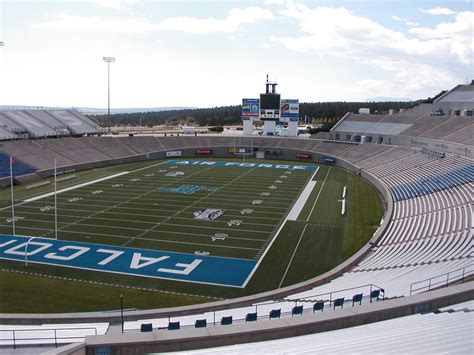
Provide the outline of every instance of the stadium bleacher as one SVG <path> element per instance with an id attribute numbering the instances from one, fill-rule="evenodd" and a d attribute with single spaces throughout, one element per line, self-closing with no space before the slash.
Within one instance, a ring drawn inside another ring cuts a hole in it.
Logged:
<path id="1" fill-rule="evenodd" d="M 12 173 L 14 177 L 23 175 L 31 173 L 36 171 L 36 168 L 18 159 L 15 159 L 15 163 L 12 164 Z M 0 152 L 0 178 L 10 176 L 10 156 L 7 155 Z"/>
<path id="2" fill-rule="evenodd" d="M 64 136 L 73 135 L 96 134 L 99 132 L 97 123 L 86 116 L 74 110 L 4 110 L 0 112 L 0 126 L 2 129 L 0 132 L 0 139 L 5 140 L 15 138 L 25 138 L 29 137 L 38 138 Z"/>

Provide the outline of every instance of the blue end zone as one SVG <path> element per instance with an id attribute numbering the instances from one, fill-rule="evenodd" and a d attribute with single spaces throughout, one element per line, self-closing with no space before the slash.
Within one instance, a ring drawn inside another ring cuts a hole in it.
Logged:
<path id="1" fill-rule="evenodd" d="M 172 280 L 233 287 L 242 287 L 245 281 L 258 261 L 253 260 L 218 257 L 152 250 L 66 241 L 35 237 L 10 236 L 0 235 L 0 259 L 25 261 L 25 250 L 28 240 L 27 255 L 28 262 L 97 271 Z"/>
<path id="2" fill-rule="evenodd" d="M 265 168 L 287 170 L 299 170 L 314 171 L 319 167 L 312 165 L 299 165 L 277 164 L 253 163 L 225 162 L 205 161 L 183 160 L 170 160 L 165 163 L 174 165 L 183 166 L 188 166 L 192 165 L 197 166 L 204 166 L 227 167 L 235 167 L 258 168 Z"/>

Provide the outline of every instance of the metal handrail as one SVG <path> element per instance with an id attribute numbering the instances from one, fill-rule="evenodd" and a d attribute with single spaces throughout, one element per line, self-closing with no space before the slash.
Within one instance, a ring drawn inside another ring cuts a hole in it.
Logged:
<path id="1" fill-rule="evenodd" d="M 13 347 L 15 350 L 17 346 L 22 344 L 16 344 L 20 341 L 50 340 L 54 340 L 55 346 L 56 348 L 58 345 L 58 340 L 77 339 L 85 338 L 82 336 L 58 336 L 58 331 L 64 331 L 87 330 L 91 330 L 95 331 L 91 335 L 97 335 L 97 327 L 74 327 L 72 328 L 60 328 L 44 329 L 38 328 L 26 329 L 28 328 L 20 329 L 0 329 L 0 332 L 11 332 L 12 336 L 11 338 L 4 338 L 3 335 L 0 339 L 3 342 L 13 340 Z M 18 333 L 23 332 L 50 332 L 54 332 L 54 337 L 32 337 L 24 338 L 25 337 L 17 338 Z"/>
<path id="2" fill-rule="evenodd" d="M 467 277 L 474 273 L 474 269 L 469 271 L 465 271 L 469 268 L 474 267 L 474 263 L 465 266 L 461 268 L 453 270 L 449 272 L 437 275 L 430 278 L 411 283 L 410 288 L 410 296 L 416 292 L 424 292 L 429 291 L 434 288 L 444 287 L 448 286 L 450 282 L 459 281 L 464 282 L 465 277 Z M 422 283 L 427 283 L 429 284 L 415 289 L 415 286 Z M 449 276 L 459 271 L 463 271 L 461 275 L 457 274 L 456 276 L 451 277 Z M 442 276 L 446 276 L 446 279 L 440 280 L 442 281 L 433 282 L 433 280 L 444 277 Z"/>
<path id="3" fill-rule="evenodd" d="M 368 284 L 364 285 L 343 289 L 338 290 L 325 293 L 307 296 L 300 298 L 289 298 L 285 299 L 286 301 L 295 302 L 314 302 L 318 300 L 323 301 L 321 300 L 327 301 L 331 304 L 332 303 L 333 295 L 339 293 L 352 290 L 366 288 L 364 287 L 369 287 L 370 289 L 370 294 L 374 289 L 376 290 L 380 290 L 383 295 L 382 298 L 384 298 L 385 292 L 384 288 L 378 286 L 374 284 Z M 321 297 L 329 295 L 329 299 L 327 299 L 321 298 Z"/>

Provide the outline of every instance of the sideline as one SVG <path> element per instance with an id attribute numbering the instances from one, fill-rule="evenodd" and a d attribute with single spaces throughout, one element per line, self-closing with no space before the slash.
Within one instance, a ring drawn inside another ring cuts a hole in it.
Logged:
<path id="1" fill-rule="evenodd" d="M 100 182 L 117 177 L 128 174 L 151 168 L 165 163 L 168 161 L 162 161 L 162 162 L 155 164 L 150 165 L 130 171 L 126 171 L 111 175 L 100 178 L 82 183 L 77 185 L 61 189 L 55 192 L 58 194 L 69 191 L 74 190 L 86 186 Z M 52 196 L 56 193 L 53 191 L 48 193 L 30 198 L 23 200 L 23 203 L 27 203 L 42 199 L 48 197 Z"/>
<path id="2" fill-rule="evenodd" d="M 312 176 L 310 181 L 307 184 L 303 191 L 298 198 L 296 202 L 289 213 L 286 220 L 295 221 L 296 221 L 298 217 L 305 205 L 312 192 L 318 181 L 312 181 L 319 170 L 319 166 L 318 168 Z"/>
<path id="3" fill-rule="evenodd" d="M 255 266 L 245 281 L 242 287 L 243 288 L 245 288 L 250 281 L 254 274 L 257 270 L 268 252 L 284 227 L 285 226 L 291 211 L 285 217 L 285 218 L 276 232 L 272 238 L 270 243 L 267 246 L 265 250 L 258 260 L 257 264 Z M 308 183 L 307 182 L 307 187 L 311 182 L 315 175 L 319 170 L 319 166 L 316 166 L 316 170 L 312 176 L 311 174 L 311 176 Z M 306 190 L 306 186 L 303 191 L 300 195 L 303 194 L 304 190 Z M 312 191 L 312 187 L 311 190 L 309 191 Z"/>
<path id="4" fill-rule="evenodd" d="M 56 194 L 58 194 L 69 191 L 73 190 L 86 186 L 110 179 L 130 173 L 129 171 L 124 171 L 126 172 L 123 172 L 104 177 L 94 180 L 83 183 L 73 186 L 61 189 L 57 191 L 56 192 Z M 54 191 L 48 193 L 23 200 L 23 202 L 27 203 L 42 199 L 48 197 L 53 196 L 55 193 Z"/>

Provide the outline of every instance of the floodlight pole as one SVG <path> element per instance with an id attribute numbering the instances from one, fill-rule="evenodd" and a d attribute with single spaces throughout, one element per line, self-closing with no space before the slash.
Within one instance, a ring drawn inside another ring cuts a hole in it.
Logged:
<path id="1" fill-rule="evenodd" d="M 108 119 L 108 134 L 110 134 L 110 123 L 111 125 L 110 116 L 110 64 L 115 62 L 115 57 L 103 57 L 103 61 L 107 63 L 108 73 Z"/>
<path id="2" fill-rule="evenodd" d="M 57 213 L 57 167 L 56 158 L 54 158 L 54 194 L 55 208 L 54 212 L 55 212 L 54 218 L 55 218 L 55 238 L 57 241 L 58 237 L 58 233 L 57 235 L 58 230 Z"/>
<path id="3" fill-rule="evenodd" d="M 124 333 L 124 327 L 123 310 L 123 294 L 121 294 L 120 297 L 121 314 L 121 325 L 122 333 Z"/>

